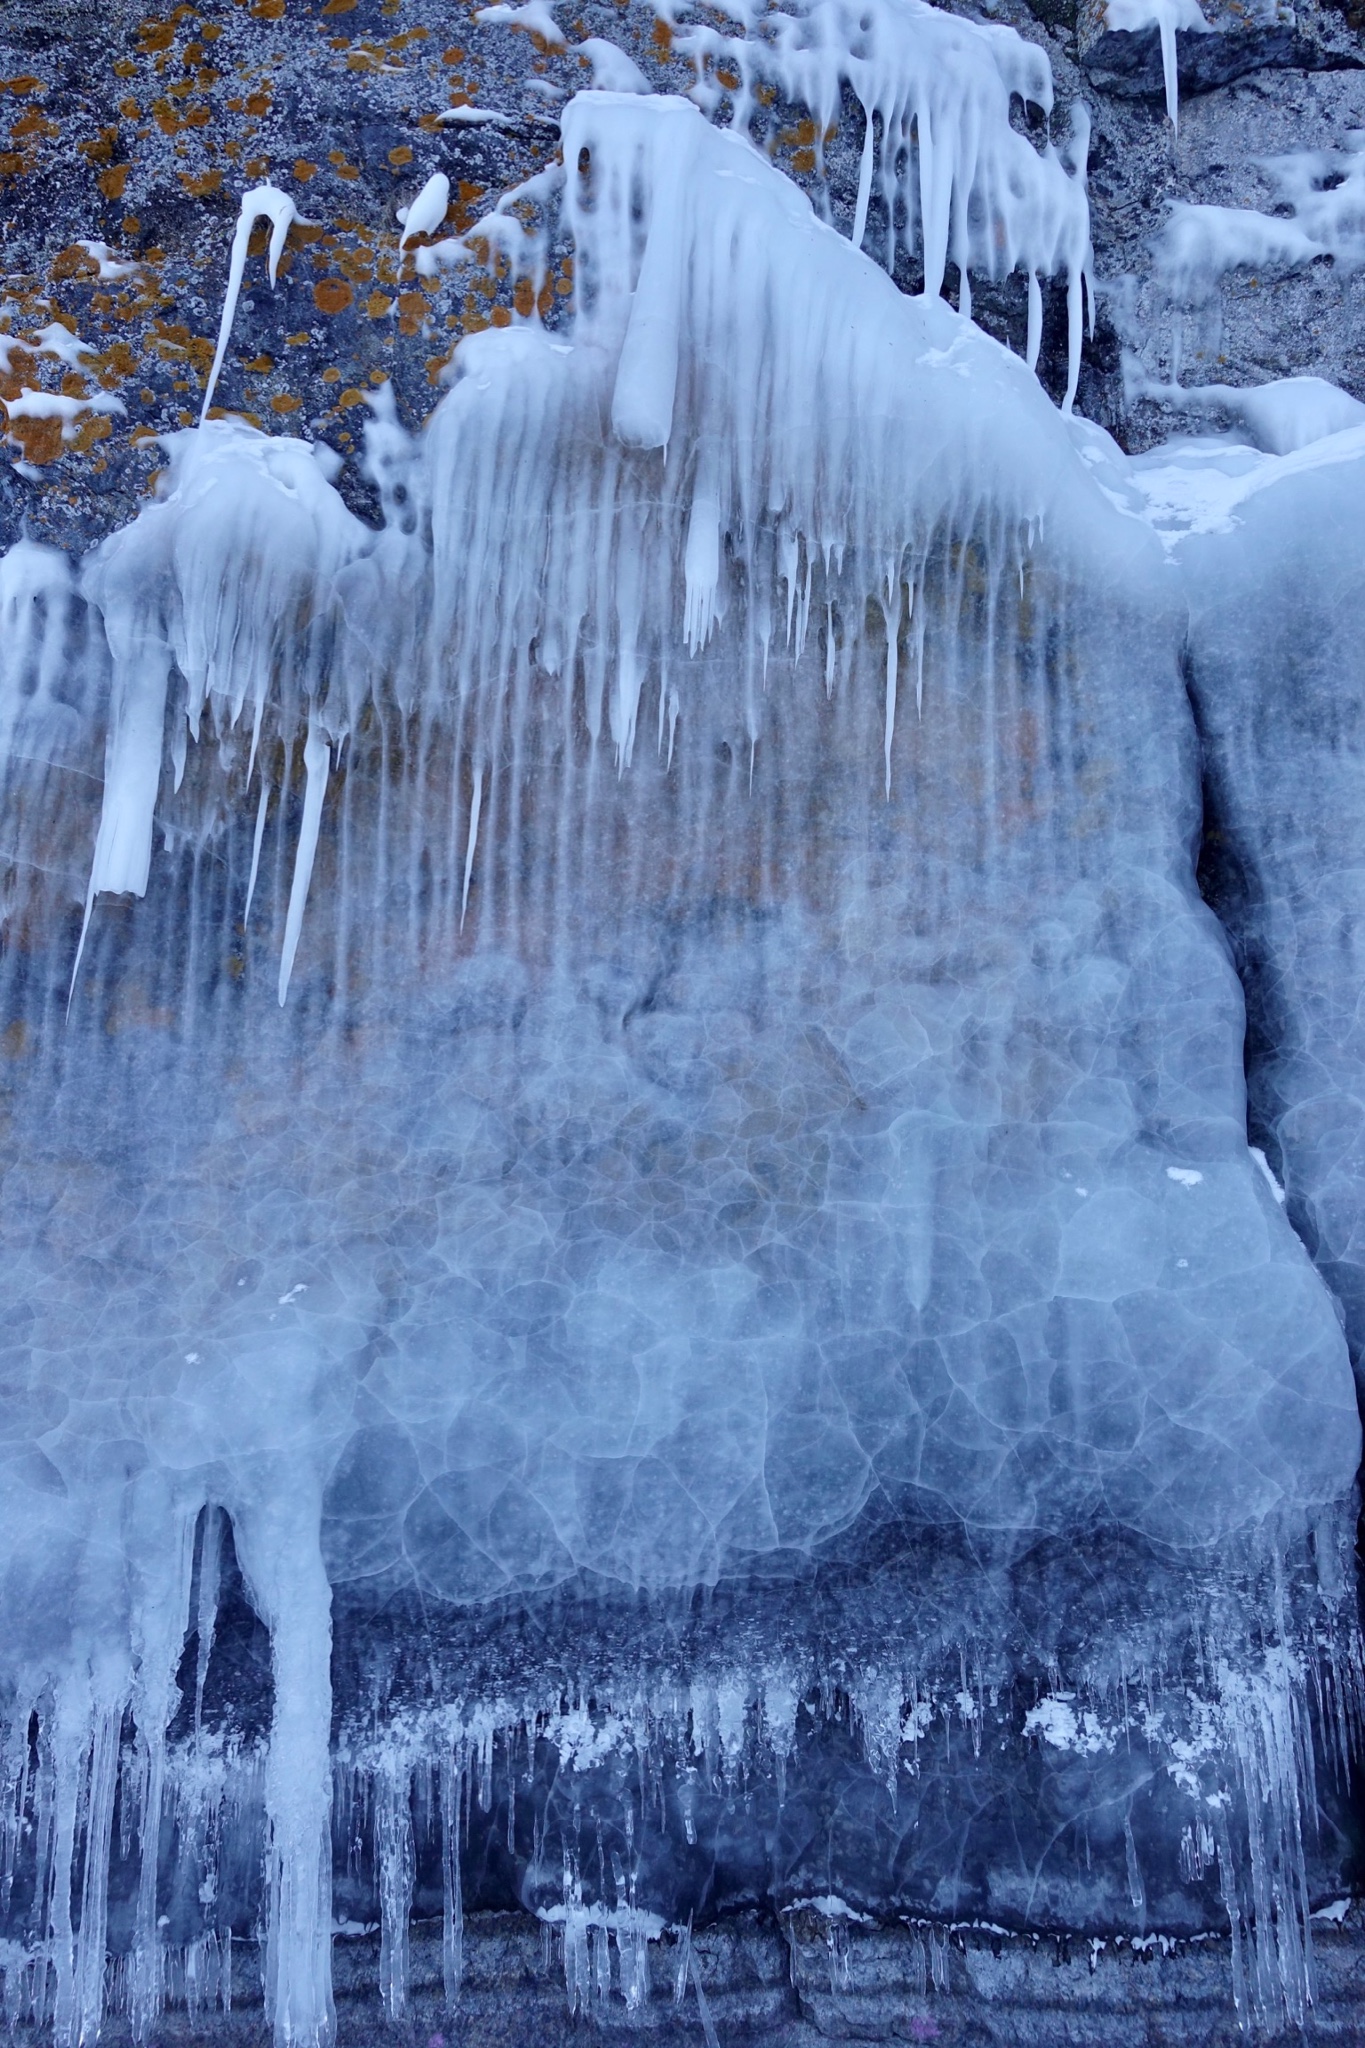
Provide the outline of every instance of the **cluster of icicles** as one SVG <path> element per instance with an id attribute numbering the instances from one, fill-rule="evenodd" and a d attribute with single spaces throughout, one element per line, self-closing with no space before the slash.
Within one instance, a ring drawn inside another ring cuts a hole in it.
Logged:
<path id="1" fill-rule="evenodd" d="M 646 2021 L 666 1978 L 675 2003 L 705 1996 L 687 1925 L 671 1926 L 636 1895 L 644 1838 L 676 1806 L 692 1841 L 691 1801 L 776 1784 L 779 1805 L 800 1737 L 830 1718 L 845 1724 L 855 1752 L 894 1802 L 932 1750 L 981 1752 L 1013 1729 L 1017 1709 L 960 1653 L 960 1677 L 874 1670 L 841 1693 L 799 1662 L 699 1676 L 659 1673 L 614 1703 L 599 1684 L 570 1693 L 449 1704 L 342 1739 L 332 1764 L 319 1887 L 322 1916 L 306 1946 L 282 1914 L 278 1872 L 257 1931 L 244 1938 L 239 1925 L 269 1801 L 270 1755 L 200 1726 L 203 1685 L 215 1624 L 213 1563 L 226 1521 L 215 1508 L 203 1519 L 194 1611 L 179 1618 L 199 1631 L 194 1729 L 169 1746 L 145 1697 L 18 1700 L 0 1742 L 0 1903 L 10 1912 L 18 1886 L 29 1886 L 34 1942 L 0 1944 L 0 2003 L 9 2026 L 51 2024 L 57 2048 L 94 2043 L 110 2010 L 126 2012 L 135 2042 L 148 2042 L 167 2007 L 185 2006 L 193 2024 L 263 2000 L 280 2048 L 326 2048 L 335 2028 L 329 1952 L 334 1938 L 378 1935 L 378 1990 L 386 2019 L 403 2024 L 414 2012 L 412 1940 L 418 1858 L 441 1867 L 441 1987 L 446 2010 L 460 2009 L 466 1935 L 462 1858 L 478 1811 L 485 1829 L 505 1802 L 508 1854 L 513 1855 L 518 1781 L 533 1804 L 536 1753 L 552 1752 L 561 1807 L 579 1772 L 599 1804 L 604 1765 L 615 1786 L 625 1852 L 592 1850 L 591 1802 L 578 1839 L 538 1834 L 523 1889 L 558 1952 L 571 2011 Z M 1205 1641 L 1210 1683 L 1200 1691 L 1135 1667 L 1123 1681 L 1045 1691 L 1024 1718 L 1023 1736 L 1056 1758 L 1141 1747 L 1189 1807 L 1179 1862 L 1189 1885 L 1214 1868 L 1230 1921 L 1234 1996 L 1244 2027 L 1304 2026 L 1315 1990 L 1304 1840 L 1316 1823 L 1309 1687 L 1332 1767 L 1345 1773 L 1365 1696 L 1358 1638 L 1337 1655 L 1272 1648 L 1253 1659 L 1221 1655 L 1216 1634 Z M 197 1888 L 199 1931 L 172 1948 L 157 1917 L 159 1855 L 169 1831 L 175 1836 L 179 1872 Z M 112 1862 L 140 1869 L 132 1946 L 111 1962 L 106 1953 Z M 1140 1928 L 1146 1905 L 1129 1832 L 1129 1888 Z M 343 1854 L 348 1876 L 334 1893 L 333 1853 Z M 833 1897 L 816 1908 L 860 1917 Z"/>
<path id="2" fill-rule="evenodd" d="M 103 804 L 87 893 L 86 925 L 102 893 L 146 893 L 169 712 L 171 776 L 178 789 L 192 741 L 248 724 L 258 856 L 272 796 L 258 744 L 267 712 L 304 770 L 305 796 L 278 978 L 283 1003 L 297 950 L 330 776 L 366 705 L 385 697 L 465 736 L 473 767 L 464 867 L 466 901 L 478 839 L 487 750 L 533 671 L 582 693 L 588 734 L 628 769 L 645 682 L 659 689 L 661 731 L 673 728 L 688 696 L 687 663 L 729 622 L 750 752 L 758 744 L 769 655 L 801 656 L 818 570 L 829 664 L 852 660 L 872 605 L 886 624 L 885 745 L 888 783 L 905 636 L 927 556 L 947 538 L 989 528 L 993 573 L 1020 577 L 1046 513 L 1054 533 L 1075 487 L 1070 446 L 1034 376 L 934 295 L 908 300 L 739 135 L 711 127 L 687 101 L 586 93 L 565 109 L 562 218 L 575 243 L 579 295 L 569 341 L 530 323 L 468 338 L 457 351 L 455 384 L 415 442 L 382 406 L 368 448 L 389 516 L 378 534 L 345 509 L 331 451 L 220 419 L 170 437 L 159 500 L 73 571 L 57 552 L 22 543 L 0 563 L 9 717 L 35 715 L 29 678 L 65 661 L 76 600 L 99 622 L 84 658 L 107 666 L 109 713 Z"/>

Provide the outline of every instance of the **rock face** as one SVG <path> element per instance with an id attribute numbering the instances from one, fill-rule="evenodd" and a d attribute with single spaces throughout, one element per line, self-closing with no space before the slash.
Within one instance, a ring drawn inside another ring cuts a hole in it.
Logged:
<path id="1" fill-rule="evenodd" d="M 781 1913 L 806 2009 L 833 2014 L 851 1926 L 915 1921 L 927 1995 L 948 1985 L 947 1923 L 1136 1945 L 1222 1930 L 1237 2011 L 1264 2027 L 1301 2023 L 1312 1995 L 1311 1912 L 1352 1882 L 1349 1770 L 1363 1691 L 1351 1542 L 1360 1436 L 1349 1362 L 1365 1342 L 1357 869 L 1361 468 L 1354 265 L 1365 244 L 1359 37 L 1336 15 L 1227 16 L 1175 43 L 1180 133 L 1165 120 L 1158 28 L 822 4 L 746 27 L 625 8 L 259 2 L 159 18 L 7 15 L 6 554 L 0 564 L 6 1166 L 1 1530 L 8 2010 L 92 2039 L 109 1984 L 144 2039 L 168 1996 L 227 2013 L 236 1940 L 263 1931 L 262 2000 L 279 2042 L 332 2038 L 332 1927 L 382 1927 L 376 1969 L 387 2019 L 409 2014 L 412 1915 L 440 1916 L 442 1998 L 460 1995 L 464 1908 L 534 1911 L 554 1933 L 572 2008 L 645 2014 L 660 1950 L 704 2005 L 689 1929 L 754 1907 Z M 1153 452 L 1171 425 L 1236 432 Z M 824 1942 L 831 2000 L 806 1981 Z"/>

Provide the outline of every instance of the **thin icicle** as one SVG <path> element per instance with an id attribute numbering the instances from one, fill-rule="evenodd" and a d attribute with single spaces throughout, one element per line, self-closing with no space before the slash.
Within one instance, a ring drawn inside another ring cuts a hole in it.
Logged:
<path id="1" fill-rule="evenodd" d="M 481 766 L 476 770 L 471 801 L 469 826 L 463 876 L 460 927 L 463 931 L 467 908 L 477 842 L 482 798 L 482 786 L 483 772 Z"/>
<path id="2" fill-rule="evenodd" d="M 268 780 L 262 772 L 253 838 L 250 870 L 243 915 L 244 926 L 249 921 L 258 875 L 261 849 L 266 822 L 270 792 Z"/>
<path id="3" fill-rule="evenodd" d="M 285 1003 L 302 927 L 304 913 L 318 840 L 330 760 L 330 749 L 315 719 L 311 719 L 304 749 L 305 791 L 302 821 L 288 906 L 278 988 L 278 999 L 281 1006 Z"/>
<path id="4" fill-rule="evenodd" d="M 272 224 L 268 256 L 268 271 L 272 288 L 276 282 L 279 262 L 291 226 L 299 217 L 292 198 L 268 183 L 243 193 L 230 256 L 229 273 L 216 348 L 201 408 L 200 423 L 207 418 L 230 338 L 245 267 L 252 230 L 258 218 L 268 218 Z"/>

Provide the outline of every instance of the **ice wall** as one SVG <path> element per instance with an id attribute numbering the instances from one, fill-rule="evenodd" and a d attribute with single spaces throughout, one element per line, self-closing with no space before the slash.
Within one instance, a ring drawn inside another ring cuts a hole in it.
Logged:
<path id="1" fill-rule="evenodd" d="M 0 1573 L 17 1810 L 45 1787 L 29 1978 L 66 2041 L 98 2024 L 120 1745 L 141 1792 L 118 1807 L 140 1865 L 128 1995 L 144 2034 L 160 2001 L 158 1866 L 184 1627 L 206 1596 L 204 1504 L 227 1510 L 248 1597 L 270 1633 L 274 1707 L 263 1763 L 269 2010 L 280 2041 L 322 2042 L 330 2025 L 330 1633 L 333 1596 L 478 1605 L 673 1592 L 806 1572 L 885 1527 L 1009 1568 L 1044 1539 L 1080 1555 L 1106 1536 L 1211 1580 L 1329 1537 L 1359 1461 L 1355 1401 L 1335 1310 L 1247 1144 L 1240 986 L 1191 868 L 1200 809 L 1198 745 L 1182 677 L 1184 589 L 1111 450 L 1055 412 L 1027 368 L 934 296 L 908 300 L 749 145 L 680 101 L 591 93 L 565 109 L 561 213 L 578 261 L 574 327 L 554 337 L 533 321 L 463 343 L 452 389 L 416 441 L 379 405 L 370 456 L 387 519 L 366 528 L 306 445 L 222 421 L 170 438 L 160 498 L 79 569 L 27 543 L 4 559 L 5 1021 L 13 1163 L 0 1188 L 8 1358 Z M 380 1885 L 403 1898 L 408 1846 L 391 1755 L 377 1764 Z M 1307 1669 L 1286 1651 L 1267 1725 L 1295 1727 Z M 1269 1742 L 1229 1707 L 1209 1756 Z M 893 1782 L 902 1738 L 899 1670 L 884 1688 Z M 1290 1815 L 1294 1742 L 1266 1777 Z M 403 1916 L 390 1907 L 387 1983 L 400 1984 Z M 1300 1562 L 1311 1605 L 1344 1597 Z M 588 1910 L 565 1864 L 563 1912 Z"/>
<path id="2" fill-rule="evenodd" d="M 1190 590 L 1193 693 L 1206 743 L 1220 908 L 1236 939 L 1247 993 L 1252 1122 L 1285 1186 L 1290 1214 L 1342 1308 L 1353 1355 L 1359 1362 L 1365 1329 L 1360 1213 L 1364 1071 L 1359 1026 L 1361 874 L 1354 822 L 1361 772 L 1361 668 L 1355 617 L 1362 593 L 1358 564 L 1337 538 L 1356 529 L 1365 488 L 1365 438 L 1357 426 L 1312 442 L 1283 461 L 1255 463 L 1230 489 L 1227 509 L 1179 544 L 1179 560 Z"/>

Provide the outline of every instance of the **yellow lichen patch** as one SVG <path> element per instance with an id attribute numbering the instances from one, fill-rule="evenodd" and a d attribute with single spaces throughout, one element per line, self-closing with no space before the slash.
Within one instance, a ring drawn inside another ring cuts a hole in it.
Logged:
<path id="1" fill-rule="evenodd" d="M 131 60 L 122 59 L 115 62 L 112 68 L 115 76 L 126 79 L 137 75 L 137 67 Z"/>
<path id="2" fill-rule="evenodd" d="M 269 373 L 274 367 L 273 358 L 263 352 L 244 366 L 248 371 L 263 374 Z"/>
<path id="3" fill-rule="evenodd" d="M 347 410 L 366 403 L 365 394 L 359 389 L 355 387 L 348 387 L 341 395 L 338 404 L 340 409 Z"/>
<path id="4" fill-rule="evenodd" d="M 301 401 L 297 396 L 282 394 L 271 397 L 270 406 L 275 413 L 282 415 L 292 413 L 300 407 Z"/>
<path id="5" fill-rule="evenodd" d="M 407 337 L 418 333 L 427 315 L 427 302 L 421 291 L 407 291 L 400 294 L 397 301 L 399 316 L 399 331 Z"/>
<path id="6" fill-rule="evenodd" d="M 150 19 L 141 24 L 138 33 L 138 46 L 140 54 L 149 55 L 169 49 L 174 41 L 175 30 L 174 21 Z"/>
<path id="7" fill-rule="evenodd" d="M 180 181 L 185 190 L 190 196 L 198 198 L 206 197 L 220 189 L 223 182 L 223 175 L 220 169 L 214 169 L 198 175 L 183 172 L 179 174 Z"/>
<path id="8" fill-rule="evenodd" d="M 88 366 L 105 388 L 111 388 L 117 383 L 130 378 L 137 372 L 137 358 L 129 344 L 120 338 L 99 354 L 88 359 Z"/>
<path id="9" fill-rule="evenodd" d="M 448 367 L 451 359 L 449 356 L 436 356 L 427 361 L 427 372 L 428 382 L 434 386 L 441 382 L 443 374 Z"/>
<path id="10" fill-rule="evenodd" d="M 64 451 L 62 428 L 64 423 L 58 418 L 23 418 L 9 423 L 5 437 L 20 448 L 22 459 L 36 466 L 45 466 L 57 460 Z"/>
<path id="11" fill-rule="evenodd" d="M 131 165 L 127 163 L 110 166 L 100 173 L 96 182 L 105 199 L 112 201 L 122 199 Z"/>
<path id="12" fill-rule="evenodd" d="M 322 381 L 329 385 L 341 381 L 342 374 L 340 370 L 332 365 L 322 371 Z"/>
<path id="13" fill-rule="evenodd" d="M 305 159 L 296 159 L 293 165 L 293 172 L 296 179 L 301 183 L 307 183 L 316 175 L 318 168 L 317 164 Z"/>
<path id="14" fill-rule="evenodd" d="M 73 244 L 60 251 L 52 263 L 51 272 L 54 281 L 63 281 L 76 278 L 90 279 L 98 277 L 98 262 L 85 249 Z"/>
<path id="15" fill-rule="evenodd" d="M 116 126 L 106 126 L 97 136 L 78 145 L 79 153 L 92 163 L 109 163 L 112 159 L 119 140 L 119 132 Z"/>
<path id="16" fill-rule="evenodd" d="M 32 139 L 51 138 L 59 133 L 58 126 L 36 109 L 30 109 L 11 124 L 9 133 L 12 139 L 22 143 Z"/>
<path id="17" fill-rule="evenodd" d="M 393 309 L 392 301 L 383 292 L 376 290 L 370 294 L 366 302 L 366 311 L 369 319 L 376 320 L 386 317 Z"/>
<path id="18" fill-rule="evenodd" d="M 312 338 L 309 332 L 305 330 L 291 334 L 286 337 L 286 345 L 292 347 L 306 345 Z"/>
<path id="19" fill-rule="evenodd" d="M 410 146 L 400 145 L 388 151 L 388 162 L 397 169 L 412 162 L 414 153 Z"/>
<path id="20" fill-rule="evenodd" d="M 0 81 L 0 90 L 8 91 L 14 97 L 24 97 L 38 91 L 46 89 L 40 79 L 30 74 L 22 74 L 12 79 Z"/>
<path id="21" fill-rule="evenodd" d="M 113 425 L 107 416 L 92 413 L 79 423 L 71 442 L 67 445 L 77 454 L 87 454 L 96 443 L 110 437 Z"/>
<path id="22" fill-rule="evenodd" d="M 335 315 L 343 311 L 352 304 L 354 296 L 352 285 L 343 278 L 332 277 L 319 280 L 313 288 L 314 301 L 319 311 L 327 315 Z"/>
<path id="23" fill-rule="evenodd" d="M 374 71 L 379 68 L 376 59 L 366 50 L 348 52 L 345 61 L 347 69 L 355 71 L 366 72 Z"/>
<path id="24" fill-rule="evenodd" d="M 283 19 L 285 13 L 285 0 L 256 0 L 249 10 L 254 19 L 271 21 Z"/>
<path id="25" fill-rule="evenodd" d="M 358 0 L 326 0 L 326 4 L 321 9 L 322 16 L 334 16 L 354 11 Z"/>

